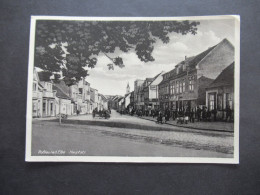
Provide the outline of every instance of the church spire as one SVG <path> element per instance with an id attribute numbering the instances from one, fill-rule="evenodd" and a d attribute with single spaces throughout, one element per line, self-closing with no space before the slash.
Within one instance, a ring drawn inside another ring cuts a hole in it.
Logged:
<path id="1" fill-rule="evenodd" d="M 130 93 L 130 90 L 129 81 L 126 88 L 126 94 Z"/>

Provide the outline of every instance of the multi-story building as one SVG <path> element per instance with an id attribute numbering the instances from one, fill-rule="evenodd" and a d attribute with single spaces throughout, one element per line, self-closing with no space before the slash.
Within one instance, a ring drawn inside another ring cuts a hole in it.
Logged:
<path id="1" fill-rule="evenodd" d="M 90 92 L 90 84 L 84 79 L 83 79 L 79 81 L 78 86 L 78 88 L 79 92 L 78 90 L 79 95 L 82 100 L 79 104 L 80 110 L 82 114 L 91 113 L 91 109 Z"/>
<path id="2" fill-rule="evenodd" d="M 193 57 L 185 58 L 185 60 L 176 65 L 174 69 L 164 74 L 163 75 L 163 79 L 159 86 L 159 97 L 160 105 L 162 109 L 167 109 L 167 108 L 175 110 L 176 109 L 193 109 L 198 106 L 206 105 L 206 89 L 209 85 L 220 73 L 224 69 L 234 61 L 234 47 L 227 39 L 223 39 L 220 43 Z"/>
<path id="3" fill-rule="evenodd" d="M 33 74 L 33 85 L 32 102 L 32 117 L 36 118 L 42 117 L 42 101 L 43 87 L 40 83 L 39 77 L 37 72 L 35 68 Z"/>
<path id="4" fill-rule="evenodd" d="M 143 86 L 144 80 L 137 79 L 134 83 L 134 103 L 135 101 L 134 105 L 135 109 L 140 109 L 144 108 L 144 103 L 143 98 L 144 100 L 143 93 Z"/>
<path id="5" fill-rule="evenodd" d="M 55 96 L 53 92 L 53 84 L 50 78 L 50 74 L 46 72 L 38 72 L 38 74 L 41 86 L 43 87 L 42 98 L 42 117 L 56 116 L 55 115 Z"/>
<path id="6" fill-rule="evenodd" d="M 144 85 L 143 92 L 144 90 L 144 99 L 145 109 L 151 110 L 152 109 L 158 109 L 159 107 L 159 99 L 158 86 L 161 82 L 163 78 L 162 76 L 164 73 L 163 71 L 157 75 L 153 78 L 149 78 L 145 80 Z"/>
<path id="7" fill-rule="evenodd" d="M 234 109 L 234 62 L 231 64 L 221 72 L 217 78 L 207 87 L 206 92 L 206 104 L 208 109 L 212 111 L 214 110 L 216 111 L 217 119 L 221 119 L 221 120 L 225 119 L 226 115 L 227 108 L 229 108 L 232 112 Z"/>
<path id="8" fill-rule="evenodd" d="M 98 94 L 98 90 L 90 87 L 90 95 L 91 105 L 91 109 L 92 111 L 97 108 L 98 110 L 98 101 L 99 103 Z"/>
<path id="9" fill-rule="evenodd" d="M 106 97 L 102 94 L 98 94 L 99 102 L 98 106 L 98 110 L 107 110 L 108 108 L 108 101 Z"/>

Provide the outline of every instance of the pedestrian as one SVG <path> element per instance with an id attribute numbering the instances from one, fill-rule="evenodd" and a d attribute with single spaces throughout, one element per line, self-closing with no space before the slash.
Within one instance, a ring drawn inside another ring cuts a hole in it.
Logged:
<path id="1" fill-rule="evenodd" d="M 207 121 L 211 122 L 209 121 L 211 121 L 211 112 L 209 108 L 207 111 Z"/>
<path id="2" fill-rule="evenodd" d="M 191 109 L 190 116 L 190 122 L 194 123 L 195 115 L 195 113 L 193 109 Z"/>
<path id="3" fill-rule="evenodd" d="M 231 121 L 231 112 L 232 112 L 229 106 L 227 106 L 226 111 L 226 119 L 227 123 L 229 121 Z"/>
<path id="4" fill-rule="evenodd" d="M 197 119 L 199 123 L 201 120 L 201 109 L 198 105 L 197 108 Z"/>
<path id="5" fill-rule="evenodd" d="M 185 124 L 188 124 L 189 116 L 190 114 L 188 109 L 187 108 L 185 112 L 184 116 L 185 114 L 184 121 L 185 119 Z"/>
<path id="6" fill-rule="evenodd" d="M 92 113 L 92 117 L 95 118 L 95 110 L 93 110 Z"/>
<path id="7" fill-rule="evenodd" d="M 216 121 L 217 110 L 215 109 L 211 111 L 213 112 L 212 113 L 214 117 L 214 121 Z"/>
<path id="8" fill-rule="evenodd" d="M 207 115 L 207 111 L 205 106 L 203 106 L 202 113 L 202 121 L 206 121 Z"/>

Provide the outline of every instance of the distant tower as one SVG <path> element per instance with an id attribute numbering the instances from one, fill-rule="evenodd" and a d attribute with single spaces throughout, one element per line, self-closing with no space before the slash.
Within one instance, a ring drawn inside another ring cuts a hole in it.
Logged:
<path id="1" fill-rule="evenodd" d="M 126 88 L 126 94 L 130 93 L 130 90 L 129 81 Z"/>

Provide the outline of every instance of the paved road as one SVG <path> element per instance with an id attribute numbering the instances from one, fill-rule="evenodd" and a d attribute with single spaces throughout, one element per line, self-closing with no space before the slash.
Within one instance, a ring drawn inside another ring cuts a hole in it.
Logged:
<path id="1" fill-rule="evenodd" d="M 232 157 L 233 149 L 233 134 L 227 133 L 199 131 L 192 130 L 190 131 L 185 128 L 174 127 L 169 125 L 160 125 L 153 122 L 135 117 L 124 115 L 120 115 L 112 110 L 112 117 L 108 120 L 95 118 L 93 124 L 83 125 L 87 121 L 93 122 L 92 116 L 79 116 L 71 117 L 69 122 L 60 126 L 57 122 L 45 121 L 34 121 L 32 135 L 32 155 L 39 155 L 48 154 L 48 152 L 61 150 L 66 153 L 61 155 L 115 156 L 160 156 L 183 157 Z M 113 127 L 113 124 L 124 124 L 121 128 Z M 82 121 L 83 124 L 70 124 L 75 121 Z"/>

